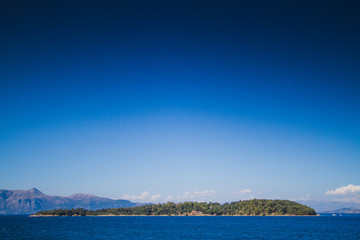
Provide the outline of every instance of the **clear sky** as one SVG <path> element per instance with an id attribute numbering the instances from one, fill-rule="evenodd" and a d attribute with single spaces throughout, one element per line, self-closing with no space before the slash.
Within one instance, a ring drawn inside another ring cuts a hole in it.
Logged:
<path id="1" fill-rule="evenodd" d="M 64 196 L 79 192 L 114 198 L 123 198 L 143 202 L 183 201 L 187 200 L 228 201 L 252 198 L 273 198 L 322 200 L 341 199 L 360 203 L 360 62 L 360 11 L 358 1 L 229 1 L 22 1 L 5 0 L 0 2 L 0 189 L 27 189 L 35 187 L 48 194 Z"/>

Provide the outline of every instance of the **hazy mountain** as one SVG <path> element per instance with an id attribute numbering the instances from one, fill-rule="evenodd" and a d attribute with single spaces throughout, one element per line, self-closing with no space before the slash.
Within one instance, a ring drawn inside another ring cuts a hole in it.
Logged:
<path id="1" fill-rule="evenodd" d="M 340 209 L 331 211 L 325 211 L 321 213 L 341 214 L 339 213 L 343 214 L 360 214 L 360 209 L 354 208 L 344 208 Z"/>
<path id="2" fill-rule="evenodd" d="M 82 208 L 94 210 L 106 208 L 111 208 L 130 207 L 144 205 L 139 203 L 134 203 L 127 200 L 117 200 L 95 196 L 96 195 L 84 194 L 76 194 L 66 197 L 53 196 L 47 195 L 35 188 L 28 190 L 0 190 L 0 214 L 31 214 L 39 211 L 62 208 L 65 209 L 78 208 Z"/>
<path id="3" fill-rule="evenodd" d="M 318 212 L 322 213 L 334 211 L 334 209 L 351 208 L 360 208 L 360 204 L 359 203 L 355 203 L 336 201 L 324 201 L 306 200 L 298 200 L 297 202 L 308 206 L 314 208 L 316 212 Z"/>

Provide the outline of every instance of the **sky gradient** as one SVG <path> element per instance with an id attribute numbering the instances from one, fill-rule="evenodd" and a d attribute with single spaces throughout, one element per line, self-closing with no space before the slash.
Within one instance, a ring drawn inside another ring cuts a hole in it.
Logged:
<path id="1" fill-rule="evenodd" d="M 0 1 L 0 189 L 28 189 L 35 187 L 48 194 L 64 196 L 79 192 L 114 198 L 125 198 L 142 202 L 200 200 L 221 202 L 251 198 L 272 198 L 322 200 L 345 199 L 360 203 L 360 114 L 360 30 L 359 4 L 354 1 L 279 1 L 275 3 L 267 1 L 30 1 Z M 325 194 L 350 184 L 355 187 L 343 194 Z"/>

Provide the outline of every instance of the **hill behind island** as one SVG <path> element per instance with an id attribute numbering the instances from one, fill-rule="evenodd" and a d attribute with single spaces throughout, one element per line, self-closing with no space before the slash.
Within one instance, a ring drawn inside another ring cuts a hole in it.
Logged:
<path id="1" fill-rule="evenodd" d="M 122 199 L 111 199 L 97 196 L 90 194 L 82 194 L 78 193 L 70 196 L 64 197 L 47 195 L 35 188 L 28 190 L 0 190 L 0 215 L 19 214 L 33 214 L 37 212 L 53 209 L 61 209 L 82 208 L 94 210 L 108 208 L 130 207 L 144 205 L 140 203 L 136 203 Z"/>

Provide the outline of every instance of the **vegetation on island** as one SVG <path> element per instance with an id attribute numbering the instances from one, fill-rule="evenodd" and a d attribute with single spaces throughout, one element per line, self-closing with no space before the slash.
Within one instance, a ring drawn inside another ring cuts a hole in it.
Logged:
<path id="1" fill-rule="evenodd" d="M 254 200 L 248 200 L 221 204 L 217 203 L 191 202 L 177 203 L 169 202 L 162 204 L 152 204 L 135 207 L 121 208 L 112 208 L 97 210 L 88 210 L 80 208 L 76 209 L 58 209 L 38 212 L 33 216 L 102 216 L 106 215 L 113 216 L 129 216 L 133 215 L 150 216 L 204 216 L 208 215 L 215 216 L 260 216 L 283 215 L 296 215 L 300 216 L 317 215 L 313 208 L 292 201 L 282 200 L 252 199 Z"/>

